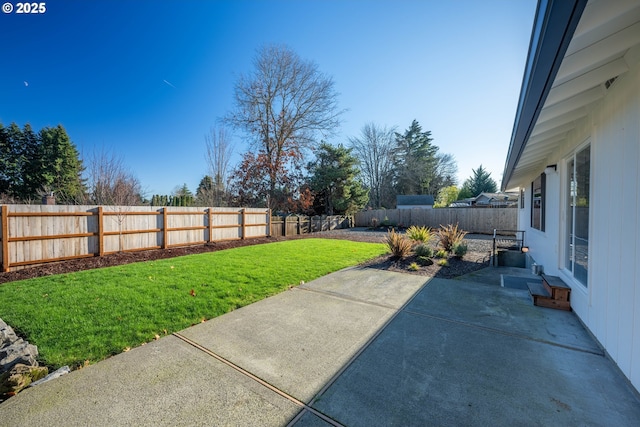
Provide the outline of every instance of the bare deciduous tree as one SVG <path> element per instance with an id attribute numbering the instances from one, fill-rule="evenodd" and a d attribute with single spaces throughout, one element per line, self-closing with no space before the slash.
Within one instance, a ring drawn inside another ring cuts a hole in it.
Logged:
<path id="1" fill-rule="evenodd" d="M 241 75 L 235 85 L 235 109 L 226 117 L 225 122 L 243 131 L 249 136 L 256 155 L 264 156 L 268 165 L 269 185 L 267 205 L 272 207 L 280 172 L 288 169 L 285 163 L 295 159 L 301 161 L 304 156 L 304 149 L 311 146 L 317 133 L 327 136 L 335 131 L 340 123 L 340 113 L 337 106 L 337 96 L 332 78 L 320 72 L 314 62 L 302 60 L 291 48 L 275 45 L 268 45 L 258 50 L 254 63 L 254 70 L 249 74 Z"/>
<path id="2" fill-rule="evenodd" d="M 124 251 L 124 243 L 123 224 L 130 206 L 140 205 L 142 201 L 142 190 L 140 182 L 136 176 L 126 168 L 122 157 L 113 151 L 102 149 L 98 151 L 94 150 L 85 160 L 90 202 L 99 205 L 111 205 L 116 206 L 116 215 L 111 217 L 117 222 L 119 233 L 119 251 Z"/>
<path id="3" fill-rule="evenodd" d="M 385 204 L 392 203 L 391 184 L 391 174 L 393 166 L 393 160 L 394 138 L 395 128 L 388 129 L 385 127 L 380 127 L 372 123 L 368 123 L 363 126 L 360 136 L 349 138 L 350 146 L 352 147 L 354 155 L 358 158 L 364 183 L 370 190 L 369 200 L 372 207 L 379 208 Z"/>
<path id="4" fill-rule="evenodd" d="M 228 184 L 228 176 L 231 157 L 233 153 L 233 144 L 227 130 L 223 127 L 216 128 L 211 127 L 209 134 L 205 135 L 206 158 L 209 175 L 213 181 L 211 186 L 202 186 L 201 192 L 198 196 L 203 199 L 199 201 L 206 206 L 225 206 L 225 196 Z"/>
<path id="5" fill-rule="evenodd" d="M 427 194 L 431 194 L 435 195 L 439 193 L 441 189 L 451 186 L 455 186 L 457 183 L 457 174 L 458 170 L 455 158 L 452 154 L 444 153 L 439 153 L 437 156 L 437 162 L 434 173 L 434 178 L 431 183 L 431 185 L 427 190 Z"/>
<path id="6" fill-rule="evenodd" d="M 98 151 L 94 149 L 84 161 L 87 166 L 86 172 L 89 191 L 90 202 L 95 204 L 102 205 L 132 206 L 141 204 L 142 200 L 142 189 L 141 184 L 137 177 L 125 167 L 123 158 L 113 151 L 109 151 L 103 148 Z"/>

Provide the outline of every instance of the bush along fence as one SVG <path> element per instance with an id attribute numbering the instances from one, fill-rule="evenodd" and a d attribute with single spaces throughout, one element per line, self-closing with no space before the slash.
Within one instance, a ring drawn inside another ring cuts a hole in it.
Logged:
<path id="1" fill-rule="evenodd" d="M 264 237 L 270 234 L 270 213 L 267 209 L 241 208 L 202 208 L 184 207 L 116 206 L 2 205 L 0 212 L 0 244 L 2 271 L 50 262 L 105 255 L 120 252 L 128 252 L 196 245 L 223 241 Z"/>
<path id="2" fill-rule="evenodd" d="M 272 216 L 270 231 L 272 237 L 284 237 L 294 235 L 311 233 L 336 229 L 348 228 L 353 226 L 353 217 L 345 216 L 316 216 L 312 217 L 306 216 Z"/>
<path id="3" fill-rule="evenodd" d="M 437 208 L 435 209 L 388 209 L 372 210 L 360 212 L 355 215 L 355 227 L 376 227 L 381 226 L 408 227 L 412 225 L 438 228 L 442 225 L 457 224 L 462 229 L 471 233 L 488 234 L 493 234 L 494 229 L 507 230 L 516 230 L 518 208 L 473 209 L 469 208 Z"/>

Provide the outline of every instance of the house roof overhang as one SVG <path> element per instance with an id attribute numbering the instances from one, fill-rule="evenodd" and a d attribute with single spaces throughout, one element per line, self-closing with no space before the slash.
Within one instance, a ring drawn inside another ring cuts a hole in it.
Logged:
<path id="1" fill-rule="evenodd" d="M 508 187 L 517 166 L 552 86 L 554 80 L 586 4 L 588 0 L 539 0 L 536 12 L 517 110 L 501 186 L 502 192 Z"/>
<path id="2" fill-rule="evenodd" d="M 522 180 L 544 169 L 552 152 L 589 113 L 591 106 L 605 95 L 610 80 L 623 74 L 640 59 L 640 3 L 636 0 L 539 0 L 518 104 L 511 139 L 504 170 L 501 189 L 505 190 L 519 186 Z"/>

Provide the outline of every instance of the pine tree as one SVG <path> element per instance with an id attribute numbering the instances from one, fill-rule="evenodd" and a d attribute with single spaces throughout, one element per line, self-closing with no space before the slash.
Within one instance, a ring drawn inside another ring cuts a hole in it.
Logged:
<path id="1" fill-rule="evenodd" d="M 83 168 L 78 152 L 75 146 L 70 140 L 64 128 L 60 125 L 55 128 L 44 128 L 36 133 L 28 123 L 21 130 L 17 124 L 13 123 L 6 128 L 0 124 L 0 193 L 15 199 L 27 202 L 38 199 L 44 191 L 53 192 L 61 203 L 77 203 L 85 200 L 86 188 L 81 176 Z"/>
<path id="2" fill-rule="evenodd" d="M 426 194 L 430 187 L 430 183 L 434 179 L 438 162 L 438 147 L 430 143 L 433 141 L 430 131 L 423 131 L 417 120 L 413 120 L 409 128 L 402 134 L 396 132 L 396 146 L 394 152 L 395 177 L 394 181 L 397 194 Z"/>
<path id="3" fill-rule="evenodd" d="M 214 178 L 209 175 L 205 175 L 201 180 L 196 191 L 195 198 L 196 202 L 199 206 L 216 207 L 222 207 L 227 205 L 229 198 L 226 188 L 219 174 Z"/>
<path id="4" fill-rule="evenodd" d="M 82 203 L 86 197 L 86 186 L 82 177 L 83 165 L 76 147 L 71 141 L 64 128 L 60 125 L 54 128 L 46 127 L 39 132 L 40 142 L 40 158 L 42 162 L 42 169 L 40 177 L 40 188 L 52 191 L 59 202 L 66 204 Z"/>
<path id="5" fill-rule="evenodd" d="M 10 197 L 16 197 L 16 193 L 21 183 L 21 170 L 22 160 L 20 150 L 22 139 L 22 130 L 13 122 L 7 129 L 0 123 L 0 194 Z"/>
<path id="6" fill-rule="evenodd" d="M 42 191 L 42 182 L 43 160 L 41 156 L 41 142 L 39 137 L 33 130 L 29 124 L 25 124 L 22 131 L 20 153 L 20 180 L 16 192 L 16 196 L 21 200 L 36 200 Z"/>
<path id="7" fill-rule="evenodd" d="M 368 193 L 357 178 L 359 171 L 356 166 L 358 160 L 351 154 L 351 150 L 341 145 L 335 147 L 326 143 L 321 143 L 316 161 L 309 164 L 309 171 L 311 172 L 310 187 L 316 194 L 314 206 L 317 212 L 329 215 L 340 214 L 352 214 L 364 207 L 368 200 Z"/>
<path id="8" fill-rule="evenodd" d="M 472 176 L 470 177 L 464 182 L 462 187 L 458 196 L 460 199 L 464 198 L 477 197 L 481 192 L 493 193 L 497 192 L 497 184 L 491 177 L 490 173 L 481 165 L 476 169 L 472 169 Z"/>

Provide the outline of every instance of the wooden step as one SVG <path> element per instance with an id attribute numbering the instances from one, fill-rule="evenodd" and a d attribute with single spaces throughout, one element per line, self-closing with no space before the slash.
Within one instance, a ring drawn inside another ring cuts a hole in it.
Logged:
<path id="1" fill-rule="evenodd" d="M 547 276 L 547 279 L 543 278 L 540 282 L 528 282 L 527 285 L 534 305 L 544 307 L 570 311 L 571 310 L 568 293 L 565 296 L 565 292 L 571 290 L 562 282 L 563 287 L 554 285 L 558 282 L 548 278 L 553 276 Z M 551 281 L 553 285 L 548 284 Z"/>
<path id="2" fill-rule="evenodd" d="M 552 299 L 560 301 L 570 301 L 570 296 L 571 288 L 562 281 L 562 279 L 556 276 L 553 276 L 542 274 L 542 278 L 543 284 L 551 294 Z"/>

